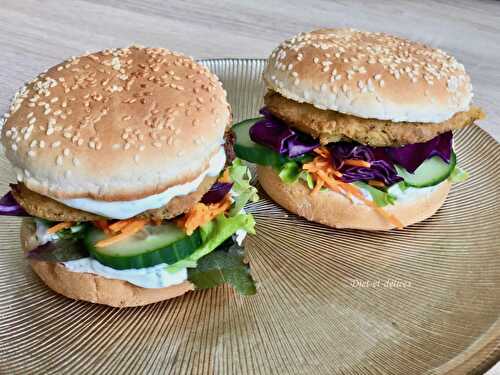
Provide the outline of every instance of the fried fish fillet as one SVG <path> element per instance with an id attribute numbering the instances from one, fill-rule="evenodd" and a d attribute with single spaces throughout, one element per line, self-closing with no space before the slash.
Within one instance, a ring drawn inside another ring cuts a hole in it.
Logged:
<path id="1" fill-rule="evenodd" d="M 425 142 L 441 134 L 451 130 L 459 129 L 472 124 L 477 120 L 484 118 L 485 114 L 479 107 L 471 106 L 469 111 L 457 113 L 448 120 L 440 123 L 402 122 L 394 122 L 387 120 L 367 119 L 330 110 L 321 110 L 310 104 L 297 102 L 289 99 L 273 91 L 269 91 L 264 98 L 265 105 L 273 115 L 281 119 L 292 127 L 319 139 L 321 144 L 342 141 L 356 141 L 360 143 L 376 147 L 385 146 L 395 147 L 409 144 Z"/>

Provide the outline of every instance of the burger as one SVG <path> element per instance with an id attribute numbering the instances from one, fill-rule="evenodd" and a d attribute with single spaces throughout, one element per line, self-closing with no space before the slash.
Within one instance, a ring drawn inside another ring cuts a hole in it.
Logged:
<path id="1" fill-rule="evenodd" d="M 236 135 L 235 155 L 256 164 L 259 182 L 269 197 L 288 210 L 310 220 L 333 227 L 378 230 L 402 228 L 430 217 L 440 208 L 446 198 L 452 183 L 463 181 L 468 174 L 459 168 L 453 146 L 453 131 L 470 125 L 484 116 L 480 108 L 471 105 L 472 91 L 470 79 L 461 63 L 443 51 L 387 34 L 357 31 L 352 29 L 321 29 L 307 33 L 302 33 L 280 44 L 272 53 L 263 74 L 263 80 L 267 88 L 261 117 L 244 121 L 233 127 Z"/>
<path id="2" fill-rule="evenodd" d="M 69 298 L 120 307 L 143 305 L 179 296 L 191 290 L 209 288 L 227 282 L 243 294 L 253 294 L 255 289 L 241 244 L 246 233 L 254 233 L 254 219 L 243 209 L 247 201 L 256 199 L 256 189 L 250 185 L 248 168 L 239 160 L 234 159 L 229 131 L 231 115 L 225 92 L 218 78 L 189 57 L 161 48 L 135 47 L 112 49 L 71 58 L 51 68 L 28 83 L 16 94 L 2 124 L 1 143 L 18 179 L 0 202 L 0 212 L 5 215 L 24 216 L 21 231 L 22 246 L 33 270 L 48 287 Z"/>

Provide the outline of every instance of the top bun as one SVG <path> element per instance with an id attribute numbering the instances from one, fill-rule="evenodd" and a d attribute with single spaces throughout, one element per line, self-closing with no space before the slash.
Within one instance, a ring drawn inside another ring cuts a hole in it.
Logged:
<path id="1" fill-rule="evenodd" d="M 1 138 L 7 157 L 15 167 L 18 179 L 30 189 L 41 194 L 59 199 L 88 198 L 99 200 L 133 200 L 161 192 L 169 187 L 191 181 L 207 169 L 210 158 L 221 149 L 225 130 L 231 119 L 226 93 L 217 77 L 189 57 L 161 48 L 130 47 L 122 49 L 111 49 L 72 58 L 51 68 L 30 82 L 16 94 L 9 112 L 5 115 Z"/>
<path id="2" fill-rule="evenodd" d="M 309 103 L 320 109 L 332 110 L 361 117 L 400 122 L 442 122 L 452 117 L 455 113 L 468 110 L 472 97 L 470 78 L 466 73 L 463 65 L 441 50 L 431 48 L 423 44 L 381 33 L 363 32 L 351 29 L 321 29 L 307 33 L 302 33 L 282 43 L 272 52 L 263 75 L 264 80 L 269 88 L 292 100 Z"/>

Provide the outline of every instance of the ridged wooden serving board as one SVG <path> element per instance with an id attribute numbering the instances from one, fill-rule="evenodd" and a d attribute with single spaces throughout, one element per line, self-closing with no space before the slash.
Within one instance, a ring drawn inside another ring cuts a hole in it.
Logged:
<path id="1" fill-rule="evenodd" d="M 45 288 L 32 272 L 22 256 L 18 240 L 20 220 L 0 217 L 0 374 L 349 374 L 450 374 L 481 373 L 499 359 L 500 327 L 500 146 L 480 127 L 471 127 L 456 134 L 456 148 L 460 164 L 472 176 L 467 182 L 454 186 L 445 204 L 434 217 L 405 230 L 380 233 L 332 229 L 311 223 L 286 212 L 262 195 L 261 201 L 248 207 L 257 220 L 257 235 L 248 238 L 247 245 L 254 277 L 258 283 L 258 295 L 242 298 L 226 287 L 188 294 L 177 299 L 144 307 L 119 310 L 66 299 Z M 263 88 L 259 77 L 265 62 L 261 60 L 218 59 L 201 61 L 221 78 L 228 92 L 236 121 L 256 115 L 262 103 Z M 4 157 L 0 161 L 0 192 L 6 191 L 14 177 Z"/>

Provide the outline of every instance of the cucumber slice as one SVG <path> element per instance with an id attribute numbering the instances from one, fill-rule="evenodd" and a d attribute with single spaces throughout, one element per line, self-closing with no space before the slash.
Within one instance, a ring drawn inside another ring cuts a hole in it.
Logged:
<path id="1" fill-rule="evenodd" d="M 237 157 L 255 164 L 270 166 L 280 166 L 285 160 L 285 158 L 272 150 L 262 145 L 256 143 L 250 138 L 249 129 L 258 121 L 262 119 L 262 117 L 256 118 L 245 120 L 237 124 L 233 125 L 232 129 L 236 137 L 234 148 Z"/>
<path id="2" fill-rule="evenodd" d="M 121 241 L 106 247 L 96 247 L 95 244 L 106 237 L 105 233 L 99 229 L 94 227 L 87 232 L 84 241 L 85 245 L 92 257 L 107 266 L 117 269 L 126 269 L 150 267 L 162 263 L 173 264 L 180 260 L 189 256 L 201 245 L 202 241 L 199 231 L 195 231 L 191 236 L 188 236 L 173 223 L 169 222 L 158 226 L 148 225 L 141 231 Z"/>
<path id="3" fill-rule="evenodd" d="M 406 184 L 415 187 L 427 187 L 436 185 L 445 180 L 449 177 L 456 165 L 456 156 L 454 152 L 452 152 L 449 164 L 442 160 L 439 156 L 435 156 L 425 161 L 417 168 L 413 174 L 408 172 L 408 171 L 399 165 L 395 165 L 398 175 L 402 177 Z"/>

